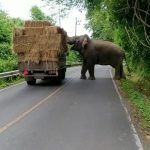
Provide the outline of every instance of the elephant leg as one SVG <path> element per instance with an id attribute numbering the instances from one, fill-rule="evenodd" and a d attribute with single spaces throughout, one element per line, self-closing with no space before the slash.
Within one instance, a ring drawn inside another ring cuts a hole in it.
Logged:
<path id="1" fill-rule="evenodd" d="M 86 79 L 87 66 L 85 62 L 83 62 L 81 71 L 81 75 L 80 79 Z"/>
<path id="2" fill-rule="evenodd" d="M 126 79 L 126 77 L 123 69 L 123 65 L 121 63 L 120 72 L 120 78 L 125 79 Z"/>
<path id="3" fill-rule="evenodd" d="M 89 65 L 88 68 L 89 73 L 90 77 L 87 79 L 91 80 L 95 80 L 94 69 L 94 65 Z"/>
<path id="4" fill-rule="evenodd" d="M 119 65 L 115 67 L 115 73 L 114 80 L 120 80 L 121 76 L 120 78 L 120 69 L 121 69 L 120 65 Z"/>

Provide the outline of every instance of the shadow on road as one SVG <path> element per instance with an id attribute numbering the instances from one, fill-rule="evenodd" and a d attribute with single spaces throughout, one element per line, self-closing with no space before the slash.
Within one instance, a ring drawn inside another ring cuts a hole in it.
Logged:
<path id="1" fill-rule="evenodd" d="M 60 86 L 64 84 L 65 82 L 66 81 L 62 81 L 58 79 L 53 78 L 53 79 L 39 80 L 37 82 L 34 86 Z"/>

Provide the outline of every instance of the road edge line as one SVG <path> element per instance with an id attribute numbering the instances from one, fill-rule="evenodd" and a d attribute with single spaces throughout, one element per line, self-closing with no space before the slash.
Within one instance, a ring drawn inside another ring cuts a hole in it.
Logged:
<path id="1" fill-rule="evenodd" d="M 132 134 L 135 140 L 135 142 L 138 148 L 138 150 L 144 150 L 143 146 L 137 132 L 133 123 L 132 122 L 130 115 L 123 101 L 123 99 L 121 95 L 115 82 L 113 79 L 113 77 L 111 69 L 109 69 L 109 74 L 110 72 L 111 79 L 115 88 L 115 90 L 120 100 L 121 104 L 123 107 L 126 113 L 128 121 L 129 121 L 131 130 L 132 130 Z"/>
<path id="2" fill-rule="evenodd" d="M 21 82 L 10 86 L 0 89 L 0 92 L 2 92 L 9 89 L 22 84 L 26 82 L 24 81 Z"/>

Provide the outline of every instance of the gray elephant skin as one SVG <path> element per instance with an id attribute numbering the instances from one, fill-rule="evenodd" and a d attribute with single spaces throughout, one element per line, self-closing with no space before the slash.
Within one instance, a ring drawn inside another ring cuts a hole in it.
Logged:
<path id="1" fill-rule="evenodd" d="M 67 42 L 68 44 L 72 45 L 72 47 L 71 49 L 79 52 L 83 58 L 83 62 L 81 72 L 81 79 L 86 79 L 86 72 L 89 71 L 89 75 L 90 75 L 89 79 L 91 80 L 95 80 L 94 69 L 95 64 L 105 65 L 109 65 L 113 67 L 115 70 L 115 72 L 114 79 L 119 80 L 126 77 L 125 76 L 123 69 L 123 59 L 125 58 L 125 54 L 123 50 L 117 45 L 111 42 L 102 40 L 94 40 L 90 39 L 88 35 L 82 35 L 80 36 L 68 37 Z"/>

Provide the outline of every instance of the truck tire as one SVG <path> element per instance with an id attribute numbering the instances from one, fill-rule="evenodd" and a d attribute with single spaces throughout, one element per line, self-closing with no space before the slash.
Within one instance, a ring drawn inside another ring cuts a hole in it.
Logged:
<path id="1" fill-rule="evenodd" d="M 34 80 L 30 80 L 26 81 L 28 85 L 35 85 L 36 81 L 36 79 L 32 79 Z"/>
<path id="2" fill-rule="evenodd" d="M 61 70 L 59 74 L 59 78 L 63 80 L 65 79 L 65 75 L 66 71 L 64 68 L 63 70 Z"/>
<path id="3" fill-rule="evenodd" d="M 62 72 L 61 77 L 62 80 L 66 79 L 65 78 L 65 72 Z"/>

